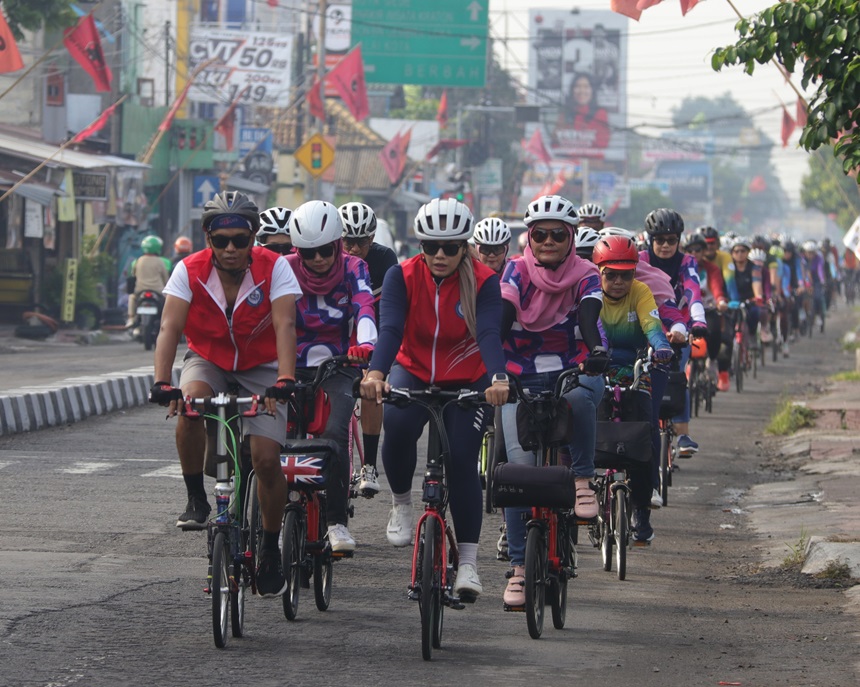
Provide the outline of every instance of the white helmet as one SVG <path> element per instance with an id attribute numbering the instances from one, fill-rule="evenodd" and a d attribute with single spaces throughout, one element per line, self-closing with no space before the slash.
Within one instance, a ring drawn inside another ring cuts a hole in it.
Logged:
<path id="1" fill-rule="evenodd" d="M 290 220 L 290 234 L 293 245 L 297 248 L 314 248 L 322 246 L 340 239 L 343 233 L 343 227 L 340 215 L 333 204 L 318 200 L 312 200 L 301 205 L 294 211 Z"/>
<path id="2" fill-rule="evenodd" d="M 581 248 L 586 249 L 593 249 L 601 237 L 599 233 L 591 227 L 582 226 L 577 229 L 575 241 L 577 251 Z"/>
<path id="3" fill-rule="evenodd" d="M 597 232 L 601 238 L 611 236 L 623 236 L 628 238 L 635 239 L 635 234 L 631 231 L 618 227 L 610 226 L 612 227 L 605 227 Z"/>
<path id="4" fill-rule="evenodd" d="M 416 237 L 422 240 L 460 240 L 467 241 L 474 234 L 474 220 L 471 212 L 465 204 L 453 198 L 443 199 L 436 198 L 420 207 L 414 221 L 414 230 Z"/>
<path id="5" fill-rule="evenodd" d="M 362 203 L 356 202 L 351 202 L 343 205 L 338 208 L 342 221 L 344 229 L 343 234 L 343 238 L 358 238 L 371 237 L 375 234 L 377 226 L 377 220 L 374 211 L 368 206 Z"/>
<path id="6" fill-rule="evenodd" d="M 601 222 L 605 221 L 606 217 L 606 213 L 602 207 L 595 203 L 586 203 L 581 206 L 578 211 L 579 218 L 594 218 Z"/>
<path id="7" fill-rule="evenodd" d="M 730 250 L 733 245 L 734 241 L 733 237 L 726 235 L 720 236 L 720 245 L 721 249 L 726 250 Z"/>
<path id="8" fill-rule="evenodd" d="M 748 250 L 752 250 L 752 243 L 750 239 L 746 237 L 742 236 L 737 236 L 733 238 L 731 246 L 732 248 L 739 247 L 744 247 Z"/>
<path id="9" fill-rule="evenodd" d="M 509 243 L 512 235 L 509 227 L 503 220 L 493 217 L 489 217 L 481 220 L 475 226 L 473 239 L 476 244 L 481 245 L 504 245 Z"/>
<path id="10" fill-rule="evenodd" d="M 270 236 L 279 234 L 289 236 L 289 225 L 292 212 L 289 208 L 275 206 L 267 209 L 260 214 L 260 229 L 258 230 L 257 237 L 266 236 Z"/>
<path id="11" fill-rule="evenodd" d="M 755 248 L 750 251 L 749 258 L 752 262 L 763 263 L 767 259 L 767 255 L 763 249 Z"/>
<path id="12" fill-rule="evenodd" d="M 530 203 L 524 215 L 524 222 L 527 228 L 537 221 L 546 220 L 558 220 L 566 223 L 573 227 L 577 226 L 579 222 L 579 217 L 576 209 L 570 201 L 558 195 L 546 195 L 538 198 Z"/>
<path id="13" fill-rule="evenodd" d="M 815 252 L 818 250 L 818 246 L 816 242 L 811 240 L 807 240 L 802 245 L 802 251 Z"/>

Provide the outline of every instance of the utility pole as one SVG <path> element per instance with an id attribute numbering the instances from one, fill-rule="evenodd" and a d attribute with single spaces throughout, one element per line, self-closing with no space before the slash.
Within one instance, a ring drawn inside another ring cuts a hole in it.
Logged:
<path id="1" fill-rule="evenodd" d="M 317 80 L 320 85 L 320 100 L 322 104 L 323 118 L 316 120 L 315 131 L 321 135 L 324 135 L 325 123 L 325 85 L 323 82 L 326 71 L 325 59 L 326 55 L 325 45 L 326 27 L 327 0 L 319 0 L 319 30 L 317 38 L 317 67 L 316 74 Z M 311 190 L 311 199 L 319 199 L 321 192 L 321 180 L 319 176 L 314 176 L 309 173 L 311 180 L 310 186 Z M 312 120 L 314 118 L 309 114 Z"/>
<path id="2" fill-rule="evenodd" d="M 165 106 L 169 107 L 171 102 L 170 97 L 170 89 L 169 85 L 170 77 L 170 31 L 171 23 L 168 19 L 165 24 L 165 75 L 164 73 L 165 81 Z"/>

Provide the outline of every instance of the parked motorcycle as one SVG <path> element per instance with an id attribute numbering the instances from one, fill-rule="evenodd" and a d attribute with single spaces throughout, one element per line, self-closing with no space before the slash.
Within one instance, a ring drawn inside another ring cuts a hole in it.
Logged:
<path id="1" fill-rule="evenodd" d="M 163 296 L 156 291 L 146 290 L 137 293 L 135 297 L 135 306 L 137 322 L 137 339 L 143 342 L 146 351 L 150 351 L 154 346 L 160 327 L 161 316 L 163 305 Z"/>

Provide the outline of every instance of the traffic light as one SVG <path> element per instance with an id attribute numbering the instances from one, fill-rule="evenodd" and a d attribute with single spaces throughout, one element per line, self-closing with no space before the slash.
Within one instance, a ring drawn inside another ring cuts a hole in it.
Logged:
<path id="1" fill-rule="evenodd" d="M 311 165 L 312 169 L 316 170 L 322 168 L 322 163 L 323 147 L 321 143 L 311 143 Z"/>

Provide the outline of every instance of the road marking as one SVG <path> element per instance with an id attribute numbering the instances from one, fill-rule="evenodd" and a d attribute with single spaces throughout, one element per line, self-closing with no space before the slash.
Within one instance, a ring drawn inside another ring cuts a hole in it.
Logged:
<path id="1" fill-rule="evenodd" d="M 109 469 L 118 465 L 117 463 L 103 462 L 96 463 L 94 462 L 75 462 L 72 467 L 66 468 L 62 468 L 58 471 L 68 474 L 90 474 Z"/>
<path id="2" fill-rule="evenodd" d="M 142 477 L 165 477 L 181 479 L 183 478 L 181 471 L 181 466 L 177 463 L 157 469 L 140 475 Z"/>
<path id="3" fill-rule="evenodd" d="M 2 469 L 18 462 L 19 461 L 0 461 L 0 469 Z"/>

